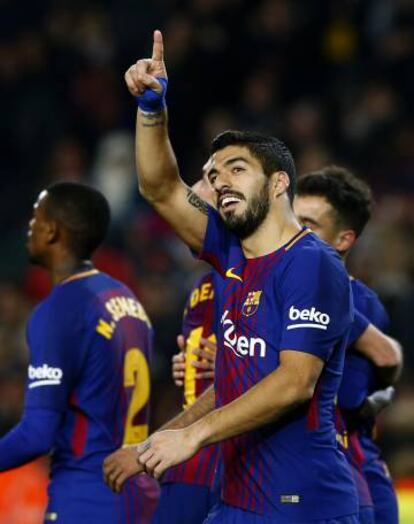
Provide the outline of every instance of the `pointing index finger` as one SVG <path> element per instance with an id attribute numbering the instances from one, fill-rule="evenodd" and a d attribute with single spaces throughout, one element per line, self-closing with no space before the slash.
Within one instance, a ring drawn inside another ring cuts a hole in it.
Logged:
<path id="1" fill-rule="evenodd" d="M 153 45 L 152 60 L 159 61 L 163 61 L 164 56 L 163 39 L 161 31 L 157 30 L 154 31 L 153 40 Z"/>

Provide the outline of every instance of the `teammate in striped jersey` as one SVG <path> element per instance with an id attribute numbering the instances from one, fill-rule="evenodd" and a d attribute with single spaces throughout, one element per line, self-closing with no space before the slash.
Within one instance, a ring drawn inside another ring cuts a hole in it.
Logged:
<path id="1" fill-rule="evenodd" d="M 371 497 L 374 504 L 374 517 L 369 521 L 367 516 L 362 522 L 375 522 L 387 524 L 398 524 L 398 509 L 396 496 L 389 473 L 374 438 L 374 425 L 377 406 L 381 407 L 386 403 L 389 393 L 385 392 L 376 395 L 376 390 L 392 384 L 398 376 L 402 361 L 400 349 L 396 341 L 379 339 L 379 344 L 372 344 L 373 336 L 367 328 L 368 323 L 383 331 L 387 331 L 389 320 L 384 307 L 376 294 L 358 279 L 351 279 L 355 307 L 359 315 L 359 322 L 355 322 L 350 337 L 350 345 L 346 354 L 343 377 L 338 397 L 338 404 L 348 423 L 345 453 L 354 470 L 360 497 L 360 506 L 369 506 Z M 299 177 L 294 209 L 300 220 L 338 251 L 344 260 L 363 229 L 370 216 L 371 196 L 368 186 L 345 169 L 331 166 L 319 171 Z M 371 351 L 363 352 L 367 341 L 371 340 Z M 368 412 L 369 417 L 360 416 Z"/>
<path id="2" fill-rule="evenodd" d="M 4 471 L 26 463 L 41 455 L 51 452 L 51 479 L 48 490 L 49 500 L 44 521 L 65 524 L 117 523 L 124 524 L 149 524 L 158 496 L 158 487 L 152 478 L 142 476 L 129 482 L 121 496 L 113 494 L 103 482 L 101 471 L 104 457 L 121 445 L 135 444 L 145 439 L 148 433 L 148 403 L 150 387 L 149 362 L 152 346 L 152 328 L 145 311 L 132 292 L 120 282 L 96 270 L 89 259 L 104 237 L 110 220 L 109 206 L 102 194 L 86 186 L 70 183 L 59 183 L 41 193 L 34 207 L 34 214 L 29 226 L 28 249 L 32 261 L 46 267 L 55 285 L 49 296 L 35 308 L 28 325 L 27 337 L 30 354 L 24 412 L 20 423 L 0 440 L 0 470 Z"/>
<path id="3" fill-rule="evenodd" d="M 217 444 L 203 448 L 189 460 L 168 470 L 161 479 L 161 493 L 153 524 L 191 524 L 204 521 L 211 507 L 218 501 L 218 493 L 213 488 L 219 456 L 219 448 Z M 213 378 L 204 378 L 204 371 L 199 368 L 204 366 L 206 362 L 203 356 L 209 353 L 208 343 L 215 344 L 214 285 L 213 273 L 209 272 L 198 279 L 190 295 L 185 308 L 182 330 L 183 344 L 183 360 L 184 364 L 183 377 L 184 409 L 189 409 L 203 392 L 212 385 Z"/>

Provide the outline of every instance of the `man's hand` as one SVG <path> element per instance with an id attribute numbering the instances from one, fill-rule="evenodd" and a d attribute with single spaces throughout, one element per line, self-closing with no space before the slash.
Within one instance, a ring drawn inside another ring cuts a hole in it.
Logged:
<path id="1" fill-rule="evenodd" d="M 215 360 L 216 356 L 217 344 L 214 342 L 203 337 L 200 337 L 200 347 L 193 350 L 192 353 L 197 356 L 201 359 L 193 362 L 192 361 L 192 366 L 199 370 L 196 374 L 196 379 L 214 379 Z"/>
<path id="2" fill-rule="evenodd" d="M 374 392 L 369 396 L 366 399 L 361 409 L 359 414 L 361 418 L 368 419 L 374 419 L 384 409 L 390 405 L 393 401 L 395 394 L 395 390 L 391 385 L 389 387 L 383 390 L 379 390 Z"/>
<path id="3" fill-rule="evenodd" d="M 196 368 L 198 371 L 195 376 L 196 379 L 213 379 L 214 377 L 215 359 L 217 346 L 215 342 L 201 337 L 200 342 L 200 347 L 193 350 L 192 353 L 201 359 L 191 362 L 192 367 Z M 177 344 L 181 351 L 172 357 L 172 374 L 173 380 L 176 386 L 181 387 L 184 385 L 185 370 L 186 366 L 185 359 L 185 340 L 182 334 L 177 337 Z"/>
<path id="4" fill-rule="evenodd" d="M 200 442 L 196 433 L 191 426 L 186 428 L 177 430 L 167 430 L 158 432 L 154 434 L 142 444 L 138 448 L 139 462 L 144 470 L 150 475 L 157 479 L 169 468 L 185 461 L 192 457 L 200 448 Z"/>
<path id="5" fill-rule="evenodd" d="M 182 387 L 184 383 L 185 369 L 185 341 L 184 336 L 180 334 L 177 337 L 177 344 L 180 350 L 181 351 L 172 357 L 172 374 L 173 380 L 176 386 Z"/>
<path id="6" fill-rule="evenodd" d="M 125 80 L 129 90 L 133 96 L 138 96 L 142 95 L 146 88 L 151 89 L 158 93 L 162 92 L 162 87 L 156 78 L 167 78 L 167 73 L 163 58 L 163 38 L 161 32 L 156 30 L 153 37 L 153 44 L 152 59 L 140 59 L 126 71 Z"/>
<path id="7" fill-rule="evenodd" d="M 134 447 L 121 448 L 110 455 L 104 460 L 103 467 L 104 480 L 109 487 L 116 493 L 120 493 L 126 480 L 131 477 L 144 471 L 144 467 L 138 462 L 137 446 L 132 446 Z"/>

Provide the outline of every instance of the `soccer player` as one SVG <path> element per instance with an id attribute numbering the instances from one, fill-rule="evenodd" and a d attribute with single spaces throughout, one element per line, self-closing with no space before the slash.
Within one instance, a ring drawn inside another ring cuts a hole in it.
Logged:
<path id="1" fill-rule="evenodd" d="M 184 524 L 201 523 L 218 500 L 218 490 L 214 488 L 214 484 L 219 455 L 218 445 L 212 445 L 201 449 L 197 454 L 188 461 L 169 469 L 163 476 L 161 480 L 161 490 L 159 502 L 152 524 Z M 183 371 L 182 378 L 182 385 L 184 389 L 184 409 L 190 408 L 198 397 L 212 384 L 214 373 L 209 369 L 210 349 L 216 341 L 215 330 L 214 285 L 213 272 L 210 271 L 199 278 L 193 287 L 186 304 L 183 317 L 182 333 L 177 339 L 182 352 Z M 205 179 L 201 178 L 192 188 L 198 196 L 208 201 L 212 192 Z"/>
<path id="2" fill-rule="evenodd" d="M 120 489 L 126 477 L 142 469 L 158 477 L 170 467 L 187 460 L 202 447 L 220 441 L 224 469 L 221 502 L 205 521 L 210 524 L 219 522 L 234 523 L 357 523 L 356 493 L 345 457 L 337 448 L 334 421 L 334 399 L 339 387 L 346 342 L 353 314 L 349 280 L 341 261 L 333 250 L 297 222 L 292 207 L 295 182 L 294 162 L 287 147 L 277 139 L 252 133 L 228 132 L 218 136 L 212 143 L 213 160 L 207 176 L 214 189 L 217 211 L 209 207 L 182 182 L 168 137 L 165 105 L 166 73 L 162 55 L 162 35 L 155 31 L 152 59 L 139 61 L 126 72 L 126 81 L 132 94 L 138 96 L 137 135 L 137 160 L 141 192 L 170 223 L 185 242 L 222 275 L 215 383 L 192 406 L 167 425 L 167 429 L 153 434 L 134 455 L 134 450 L 119 451 L 106 459 L 104 469 L 107 481 L 116 490 Z"/>
<path id="3" fill-rule="evenodd" d="M 306 189 L 318 191 L 322 194 L 324 189 L 333 193 L 333 205 L 338 201 L 351 210 L 353 223 L 359 222 L 358 234 L 352 230 L 352 239 L 356 238 L 370 216 L 371 199 L 369 189 L 360 181 L 344 170 L 330 166 L 319 173 L 313 173 L 299 179 L 298 183 L 300 196 L 295 197 L 295 211 L 299 211 L 299 218 L 311 228 L 315 228 L 325 240 L 331 240 L 333 247 L 337 244 L 332 240 L 332 229 L 335 233 L 334 238 L 348 237 L 350 232 L 343 228 L 347 217 L 343 217 L 341 224 L 334 227 L 334 208 L 330 209 L 327 217 L 321 220 L 317 212 L 322 207 L 322 195 L 307 195 Z M 373 394 L 366 388 L 361 388 L 353 375 L 364 373 L 364 366 L 357 371 L 352 366 L 353 358 L 360 353 L 357 362 L 363 361 L 367 367 L 367 359 L 376 365 L 377 370 L 384 378 L 378 386 L 387 386 L 391 381 L 384 381 L 385 373 L 394 375 L 394 368 L 399 365 L 400 355 L 396 343 L 376 328 L 384 328 L 384 323 L 377 319 L 368 311 L 368 315 L 377 327 L 373 326 L 368 318 L 358 312 L 352 325 L 351 334 L 352 348 L 347 354 L 345 364 L 346 371 L 342 385 L 340 398 L 348 409 L 371 410 L 389 402 L 390 391 L 376 392 L 366 400 L 364 395 Z M 359 505 L 359 519 L 362 524 L 375 524 L 375 519 L 373 503 L 367 482 L 362 470 L 360 446 L 354 432 L 349 433 L 349 429 L 345 425 L 342 414 L 338 411 L 337 418 L 338 438 L 350 463 L 358 493 Z M 186 372 L 191 368 L 186 361 L 186 354 L 182 352 L 173 357 L 173 377 L 177 385 L 183 386 Z M 214 354 L 211 350 L 203 369 L 212 371 L 214 367 Z M 379 300 L 374 294 L 369 300 L 363 302 L 364 311 L 373 309 L 369 304 Z M 387 316 L 379 303 L 377 307 L 379 320 Z M 365 381 L 369 382 L 370 374 L 366 374 Z M 353 369 L 353 373 L 348 373 L 348 369 Z M 390 520 L 393 512 L 388 512 Z M 353 279 L 353 285 L 358 282 Z"/>
<path id="4" fill-rule="evenodd" d="M 375 406 L 383 403 L 387 393 L 375 393 L 376 390 L 393 383 L 400 368 L 402 360 L 398 345 L 394 345 L 395 349 L 387 360 L 378 350 L 379 359 L 375 359 L 375 351 L 369 355 L 364 355 L 356 347 L 351 345 L 346 354 L 343 377 L 338 398 L 339 406 L 345 414 L 348 425 L 348 443 L 346 454 L 351 464 L 360 470 L 368 483 L 370 494 L 374 502 L 375 522 L 383 524 L 398 524 L 398 509 L 396 496 L 388 470 L 381 457 L 380 451 L 374 439 Z M 294 207 L 295 211 L 301 222 L 313 230 L 339 253 L 344 260 L 363 229 L 370 216 L 371 194 L 369 187 L 347 170 L 335 166 L 331 166 L 316 172 L 299 177 Z M 359 280 L 353 278 L 351 282 L 356 310 L 375 326 L 385 332 L 388 325 L 388 316 L 377 295 Z M 369 336 L 369 332 L 363 332 L 363 321 L 359 332 L 361 341 Z M 368 418 L 363 416 L 364 412 L 370 414 Z"/>
<path id="5" fill-rule="evenodd" d="M 111 492 L 102 480 L 102 463 L 105 456 L 123 444 L 135 444 L 145 439 L 148 433 L 148 402 L 150 387 L 149 362 L 152 345 L 152 328 L 145 311 L 132 292 L 120 282 L 95 269 L 89 259 L 104 238 L 110 221 L 109 205 L 101 193 L 86 186 L 73 183 L 58 183 L 41 192 L 36 202 L 28 233 L 28 250 L 31 261 L 47 269 L 55 286 L 49 296 L 36 307 L 29 321 L 27 335 L 30 357 L 24 412 L 20 423 L 0 440 L 0 470 L 4 471 L 24 464 L 51 451 L 51 479 L 48 490 L 49 500 L 44 521 L 62 524 L 121 523 L 149 523 L 157 500 L 158 489 L 153 479 L 143 476 L 127 485 L 125 493 L 120 497 Z"/>

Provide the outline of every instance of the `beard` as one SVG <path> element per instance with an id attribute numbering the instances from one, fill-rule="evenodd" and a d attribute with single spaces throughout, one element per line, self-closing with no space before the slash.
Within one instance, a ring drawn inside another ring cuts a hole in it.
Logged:
<path id="1" fill-rule="evenodd" d="M 228 229 L 234 233 L 240 240 L 244 240 L 254 233 L 264 221 L 268 214 L 270 206 L 269 191 L 269 178 L 264 183 L 259 193 L 253 196 L 250 200 L 247 208 L 243 214 L 239 216 L 235 215 L 234 212 L 223 216 L 223 219 Z"/>

